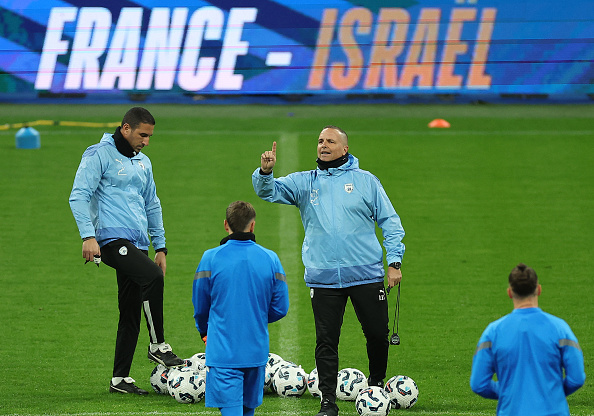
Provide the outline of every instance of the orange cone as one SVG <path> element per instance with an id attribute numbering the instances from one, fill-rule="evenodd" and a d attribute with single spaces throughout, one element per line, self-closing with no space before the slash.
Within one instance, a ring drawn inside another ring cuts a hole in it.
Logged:
<path id="1" fill-rule="evenodd" d="M 444 119 L 433 119 L 428 125 L 429 128 L 448 128 L 450 127 L 450 123 Z"/>

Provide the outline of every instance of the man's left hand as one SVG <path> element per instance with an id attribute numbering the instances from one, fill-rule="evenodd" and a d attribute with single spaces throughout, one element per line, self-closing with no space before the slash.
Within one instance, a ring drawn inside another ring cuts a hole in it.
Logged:
<path id="1" fill-rule="evenodd" d="M 165 276 L 166 270 L 166 256 L 164 252 L 157 252 L 155 256 L 155 263 L 162 269 L 163 273 L 164 277 Z"/>
<path id="2" fill-rule="evenodd" d="M 401 282 L 402 277 L 402 273 L 400 269 L 396 269 L 392 267 L 388 267 L 388 286 L 391 288 L 395 286 L 399 283 Z"/>

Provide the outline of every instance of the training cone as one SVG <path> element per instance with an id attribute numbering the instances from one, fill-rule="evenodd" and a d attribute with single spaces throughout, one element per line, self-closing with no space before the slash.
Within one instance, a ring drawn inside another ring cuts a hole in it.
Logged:
<path id="1" fill-rule="evenodd" d="M 38 131 L 31 127 L 26 126 L 20 129 L 15 135 L 16 147 L 22 149 L 37 149 L 41 147 L 40 140 L 40 135 Z"/>
<path id="2" fill-rule="evenodd" d="M 448 128 L 450 127 L 450 123 L 444 119 L 433 119 L 428 125 L 429 128 Z"/>

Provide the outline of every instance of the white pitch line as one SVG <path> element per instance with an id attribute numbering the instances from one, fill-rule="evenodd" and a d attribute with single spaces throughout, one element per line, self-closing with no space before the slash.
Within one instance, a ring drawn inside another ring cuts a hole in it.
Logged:
<path id="1" fill-rule="evenodd" d="M 283 339 L 281 356 L 290 361 L 295 361 L 300 349 L 298 309 L 301 295 L 305 289 L 301 272 L 299 256 L 300 250 L 299 231 L 300 223 L 298 209 L 294 206 L 289 206 L 282 204 L 278 204 L 279 216 L 279 257 L 286 273 L 290 296 L 290 306 L 288 315 L 280 321 L 280 335 Z M 298 158 L 298 135 L 294 133 L 282 133 L 277 143 L 277 176 L 284 176 L 296 171 Z M 284 400 L 280 402 L 283 413 L 299 415 L 301 410 L 297 400 Z"/>

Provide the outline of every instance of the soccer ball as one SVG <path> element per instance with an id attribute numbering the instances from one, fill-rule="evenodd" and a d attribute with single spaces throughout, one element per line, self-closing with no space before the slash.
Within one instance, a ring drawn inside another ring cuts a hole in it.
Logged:
<path id="1" fill-rule="evenodd" d="M 364 374 L 360 371 L 354 368 L 346 368 L 338 371 L 336 394 L 337 399 L 350 401 L 354 401 L 360 391 L 368 387 L 367 380 Z"/>
<path id="2" fill-rule="evenodd" d="M 202 352 L 194 354 L 194 355 L 188 359 L 193 362 L 195 362 L 196 361 L 205 366 L 206 356 L 207 355 L 203 352 Z"/>
<path id="3" fill-rule="evenodd" d="M 276 371 L 280 368 L 284 361 L 281 357 L 273 353 L 269 353 L 269 358 L 266 364 L 265 370 L 264 391 L 272 390 L 272 379 Z"/>
<path id="4" fill-rule="evenodd" d="M 167 388 L 169 388 L 169 380 L 177 376 L 177 374 L 182 368 L 186 368 L 184 367 L 173 367 L 169 368 L 168 376 L 168 380 L 167 384 L 168 384 Z"/>
<path id="5" fill-rule="evenodd" d="M 362 416 L 387 416 L 390 410 L 390 398 L 383 388 L 376 386 L 372 386 L 361 391 L 356 398 L 356 409 L 358 414 Z"/>
<path id="6" fill-rule="evenodd" d="M 267 365 L 274 366 L 274 365 L 282 363 L 284 360 L 281 356 L 278 355 L 273 353 L 269 353 L 268 356 L 268 358 Z"/>
<path id="7" fill-rule="evenodd" d="M 189 358 L 183 360 L 184 364 L 183 367 L 186 367 L 194 369 L 195 371 L 199 371 L 206 366 L 199 360 L 197 359 Z"/>
<path id="8" fill-rule="evenodd" d="M 417 401 L 419 392 L 416 383 L 411 378 L 401 375 L 392 377 L 388 380 L 384 388 L 390 397 L 392 407 L 396 409 L 410 409 Z"/>
<path id="9" fill-rule="evenodd" d="M 300 367 L 292 365 L 283 365 L 275 372 L 272 378 L 272 389 L 277 392 L 278 395 L 282 397 L 299 397 L 305 392 L 306 388 L 307 373 Z"/>
<path id="10" fill-rule="evenodd" d="M 151 373 L 150 378 L 150 382 L 151 386 L 156 393 L 161 394 L 168 394 L 168 382 L 169 368 L 168 368 L 161 364 L 158 364 Z"/>
<path id="11" fill-rule="evenodd" d="M 195 371 L 199 373 L 200 377 L 204 378 L 205 380 L 206 376 L 206 366 L 204 363 L 204 361 L 200 361 L 200 359 L 189 358 L 184 360 L 184 367 L 192 368 Z"/>
<path id="12" fill-rule="evenodd" d="M 274 356 L 270 357 L 266 365 L 265 373 L 264 388 L 265 392 L 269 390 L 275 392 L 276 392 L 275 388 L 272 382 L 274 375 L 278 370 L 279 368 L 287 366 L 292 367 L 298 367 L 295 363 L 282 359 L 281 357 L 275 354 L 271 354 Z"/>
<path id="13" fill-rule="evenodd" d="M 174 375 L 169 378 L 168 382 L 169 394 L 176 399 L 179 403 L 197 403 L 204 397 L 206 382 L 196 371 L 188 367 L 182 367 L 175 372 Z"/>
<path id="14" fill-rule="evenodd" d="M 319 383 L 318 376 L 317 367 L 312 370 L 312 372 L 308 374 L 307 385 L 308 390 L 313 397 L 321 397 L 321 393 L 319 389 Z"/>
<path id="15" fill-rule="evenodd" d="M 281 367 L 300 367 L 295 363 L 291 361 L 285 360 L 283 359 L 281 363 L 280 364 Z"/>

